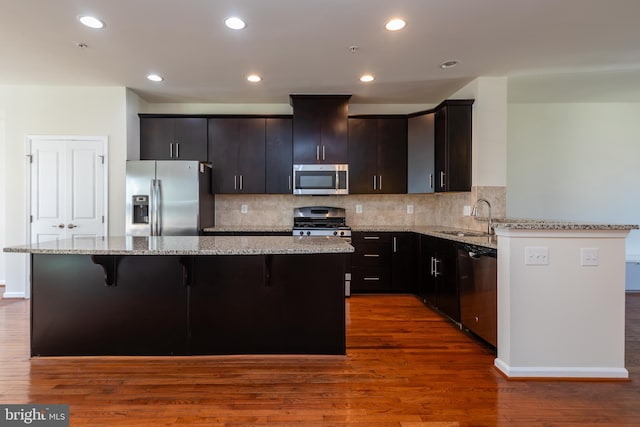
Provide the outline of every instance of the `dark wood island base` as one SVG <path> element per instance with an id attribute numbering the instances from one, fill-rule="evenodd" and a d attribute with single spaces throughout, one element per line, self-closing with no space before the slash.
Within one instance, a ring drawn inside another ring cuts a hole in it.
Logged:
<path id="1" fill-rule="evenodd" d="M 159 355 L 298 354 L 344 355 L 346 351 L 344 284 L 348 253 L 337 253 L 185 256 L 181 255 L 105 255 L 32 253 L 31 356 Z"/>

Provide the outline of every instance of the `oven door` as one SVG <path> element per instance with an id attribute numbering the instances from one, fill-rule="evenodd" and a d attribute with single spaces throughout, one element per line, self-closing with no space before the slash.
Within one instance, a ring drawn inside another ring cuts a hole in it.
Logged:
<path id="1" fill-rule="evenodd" d="M 298 195 L 344 195 L 348 194 L 348 165 L 344 164 L 321 165 L 311 164 L 299 164 L 293 166 L 293 194 Z"/>

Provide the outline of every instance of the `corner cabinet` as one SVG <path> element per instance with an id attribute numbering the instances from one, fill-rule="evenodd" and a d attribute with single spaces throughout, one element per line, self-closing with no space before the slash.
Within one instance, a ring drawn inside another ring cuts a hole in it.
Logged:
<path id="1" fill-rule="evenodd" d="M 411 194 L 418 193 L 433 193 L 435 190 L 435 166 L 434 151 L 435 147 L 434 134 L 434 122 L 435 112 L 413 115 L 408 118 L 407 153 L 407 193 Z"/>
<path id="2" fill-rule="evenodd" d="M 293 127 L 293 161 L 297 164 L 314 164 L 318 163 L 335 164 L 343 164 L 348 162 L 348 102 L 351 95 L 291 95 L 291 104 L 294 110 Z"/>
<path id="3" fill-rule="evenodd" d="M 207 119 L 200 117 L 152 117 L 140 115 L 140 160 L 195 160 L 204 161 L 208 158 L 207 147 Z"/>
<path id="4" fill-rule="evenodd" d="M 407 120 L 405 116 L 399 117 L 388 116 L 384 117 L 349 117 L 349 194 L 405 194 L 407 190 Z"/>
<path id="5" fill-rule="evenodd" d="M 265 193 L 265 167 L 266 161 L 265 138 L 265 118 L 211 118 L 208 125 L 209 133 L 209 149 L 213 166 L 213 183 L 214 193 L 221 194 L 235 194 L 239 193 L 252 194 Z"/>
<path id="6" fill-rule="evenodd" d="M 435 149 L 436 181 L 435 192 L 471 191 L 472 143 L 472 110 L 473 100 L 446 100 L 435 109 Z"/>

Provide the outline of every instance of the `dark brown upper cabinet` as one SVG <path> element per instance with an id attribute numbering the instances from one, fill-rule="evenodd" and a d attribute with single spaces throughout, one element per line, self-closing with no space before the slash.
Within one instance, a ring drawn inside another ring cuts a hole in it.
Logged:
<path id="1" fill-rule="evenodd" d="M 212 154 L 211 159 L 213 166 L 213 183 L 214 193 L 223 194 L 233 194 L 237 193 L 256 194 L 265 193 L 265 163 L 266 159 L 265 142 L 265 118 L 211 118 L 208 125 L 209 135 L 209 149 Z"/>
<path id="2" fill-rule="evenodd" d="M 291 103 L 294 112 L 293 119 L 293 160 L 295 164 L 314 164 L 318 163 L 335 164 L 343 164 L 348 162 L 348 102 L 351 95 L 290 95 Z"/>
<path id="3" fill-rule="evenodd" d="M 405 194 L 407 190 L 407 116 L 379 116 L 377 117 L 349 117 L 349 194 Z"/>
<path id="4" fill-rule="evenodd" d="M 148 117 L 140 116 L 140 160 L 194 160 L 207 161 L 207 118 L 175 117 Z"/>
<path id="5" fill-rule="evenodd" d="M 266 194 L 292 194 L 293 149 L 292 130 L 292 118 L 266 118 Z"/>
<path id="6" fill-rule="evenodd" d="M 435 109 L 435 149 L 436 181 L 435 192 L 471 191 L 472 141 L 472 108 L 473 100 L 446 100 Z"/>

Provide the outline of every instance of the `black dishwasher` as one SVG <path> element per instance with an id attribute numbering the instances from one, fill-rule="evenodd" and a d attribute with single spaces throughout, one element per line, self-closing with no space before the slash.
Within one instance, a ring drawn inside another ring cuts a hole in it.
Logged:
<path id="1" fill-rule="evenodd" d="M 497 253 L 496 249 L 462 243 L 457 243 L 458 276 L 460 296 L 460 313 L 463 326 L 493 346 L 497 347 Z"/>

